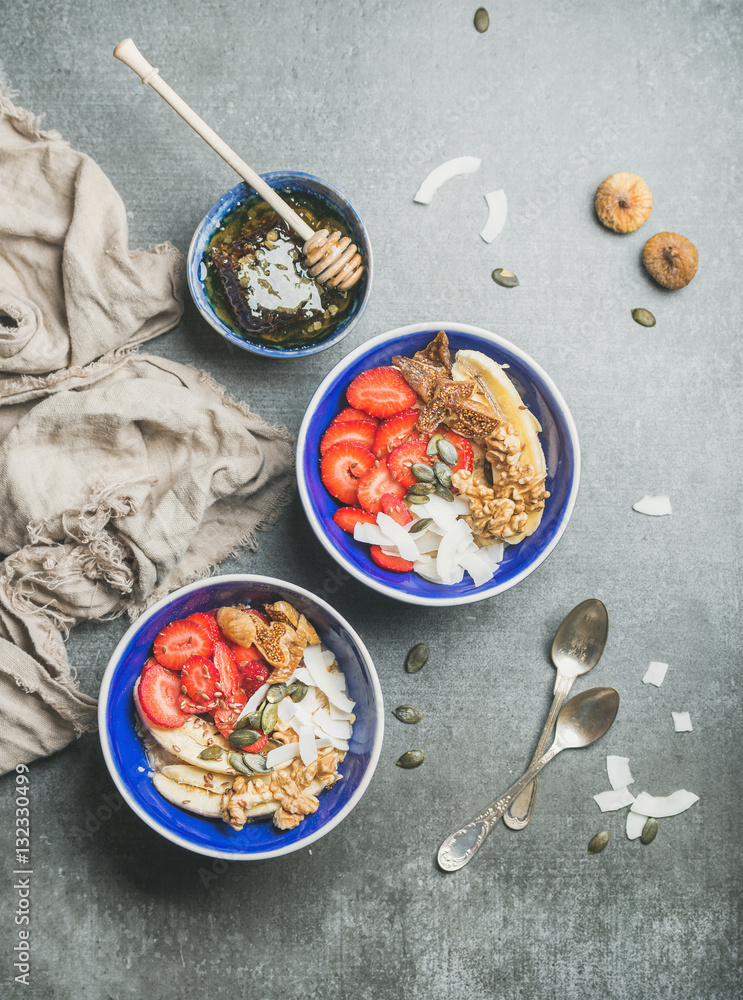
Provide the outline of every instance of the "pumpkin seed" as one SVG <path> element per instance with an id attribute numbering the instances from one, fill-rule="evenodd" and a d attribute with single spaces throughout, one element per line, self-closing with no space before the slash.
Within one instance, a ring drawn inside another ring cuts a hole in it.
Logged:
<path id="1" fill-rule="evenodd" d="M 256 730 L 260 730 L 261 726 L 261 719 L 266 703 L 264 702 L 262 706 L 256 711 L 250 714 L 246 717 L 249 725 Z"/>
<path id="2" fill-rule="evenodd" d="M 222 757 L 223 751 L 222 747 L 215 745 L 206 747 L 206 748 L 198 754 L 198 758 L 204 760 L 216 760 Z"/>
<path id="3" fill-rule="evenodd" d="M 426 754 L 420 750 L 410 750 L 405 753 L 396 761 L 396 765 L 403 768 L 408 769 L 416 768 L 424 762 Z"/>
<path id="4" fill-rule="evenodd" d="M 393 714 L 402 722 L 408 724 L 415 724 L 419 722 L 424 718 L 424 714 L 421 710 L 414 706 L 408 705 L 400 705 L 394 710 Z"/>
<path id="5" fill-rule="evenodd" d="M 589 854 L 597 854 L 604 850 L 608 843 L 610 838 L 609 831 L 603 830 L 594 835 L 589 842 L 587 850 Z"/>
<path id="6" fill-rule="evenodd" d="M 428 495 L 434 492 L 435 488 L 435 484 L 432 482 L 418 482 L 409 488 L 409 492 L 418 495 Z"/>
<path id="7" fill-rule="evenodd" d="M 437 484 L 435 491 L 437 495 L 448 502 L 454 502 L 454 496 L 450 489 L 441 484 Z"/>
<path id="8" fill-rule="evenodd" d="M 652 842 L 656 837 L 658 830 L 658 821 L 654 818 L 648 818 L 642 830 L 640 837 L 641 842 L 646 845 Z"/>
<path id="9" fill-rule="evenodd" d="M 459 459 L 458 451 L 455 445 L 444 437 L 443 439 L 439 441 L 437 446 L 439 455 L 449 466 L 453 466 L 457 464 Z"/>
<path id="10" fill-rule="evenodd" d="M 260 738 L 261 734 L 251 729 L 246 728 L 235 731 L 229 735 L 228 739 L 233 745 L 241 748 L 251 746 Z"/>
<path id="11" fill-rule="evenodd" d="M 308 685 L 301 681 L 293 681 L 286 690 L 288 695 L 295 704 L 303 700 L 307 693 Z"/>
<path id="12" fill-rule="evenodd" d="M 419 504 L 427 503 L 429 499 L 428 495 L 425 495 L 408 492 L 403 499 L 408 503 Z"/>
<path id="13" fill-rule="evenodd" d="M 275 701 L 267 705 L 263 712 L 261 723 L 261 728 L 266 735 L 270 734 L 274 729 L 278 720 L 278 705 Z"/>
<path id="14" fill-rule="evenodd" d="M 487 10 L 482 7 L 477 9 L 474 18 L 474 26 L 479 33 L 485 33 L 489 27 L 489 16 Z"/>
<path id="15" fill-rule="evenodd" d="M 250 760 L 250 766 L 256 774 L 265 774 L 272 773 L 274 769 L 267 766 L 266 758 L 260 753 L 250 754 L 249 762 Z"/>
<path id="16" fill-rule="evenodd" d="M 420 532 L 426 529 L 433 523 L 433 519 L 429 517 L 430 518 L 422 518 L 415 522 L 408 533 L 412 534 Z"/>
<path id="17" fill-rule="evenodd" d="M 267 691 L 266 698 L 269 704 L 279 702 L 284 698 L 287 688 L 287 684 L 282 682 L 271 685 Z"/>
<path id="18" fill-rule="evenodd" d="M 502 268 L 496 268 L 492 273 L 491 277 L 495 282 L 503 287 L 515 287 L 519 285 L 519 281 L 515 274 Z"/>
<path id="19" fill-rule="evenodd" d="M 491 487 L 494 485 L 493 472 L 490 462 L 486 461 L 483 465 L 483 473 L 486 483 Z"/>
<path id="20" fill-rule="evenodd" d="M 265 748 L 264 747 L 266 754 L 271 750 L 281 746 L 286 745 L 284 743 L 275 739 L 269 738 Z"/>
<path id="21" fill-rule="evenodd" d="M 438 454 L 437 447 L 439 442 L 444 436 L 443 434 L 437 433 L 430 438 L 426 451 L 427 456 L 432 457 Z"/>
<path id="22" fill-rule="evenodd" d="M 244 776 L 250 777 L 254 774 L 252 768 L 247 765 L 243 754 L 236 752 L 230 752 L 227 757 L 228 765 Z"/>
<path id="23" fill-rule="evenodd" d="M 439 483 L 447 489 L 451 486 L 452 482 L 451 468 L 443 462 L 437 460 L 434 464 L 434 473 Z"/>
<path id="24" fill-rule="evenodd" d="M 424 642 L 417 644 L 409 650 L 405 660 L 405 670 L 409 673 L 414 673 L 419 671 L 424 667 L 430 656 L 430 649 L 428 644 Z"/>
<path id="25" fill-rule="evenodd" d="M 420 482 L 429 483 L 433 482 L 434 478 L 434 473 L 432 469 L 428 464 L 422 463 L 415 463 L 411 465 L 411 472 Z"/>
<path id="26" fill-rule="evenodd" d="M 631 311 L 632 318 L 639 324 L 648 327 L 652 327 L 656 325 L 656 320 L 653 314 L 646 309 L 642 308 L 636 308 Z"/>

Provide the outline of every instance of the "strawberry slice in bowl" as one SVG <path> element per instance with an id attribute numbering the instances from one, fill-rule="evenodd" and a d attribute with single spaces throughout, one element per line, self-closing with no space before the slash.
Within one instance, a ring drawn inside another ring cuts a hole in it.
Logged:
<path id="1" fill-rule="evenodd" d="M 347 442 L 356 444 L 371 450 L 377 431 L 377 423 L 370 420 L 348 420 L 333 423 L 329 426 L 320 443 L 320 452 L 322 456 L 334 445 Z"/>
<path id="2" fill-rule="evenodd" d="M 355 504 L 359 481 L 374 465 L 375 459 L 372 452 L 360 445 L 349 442 L 341 442 L 330 447 L 322 457 L 320 468 L 322 482 L 330 494 L 346 506 Z"/>
<path id="3" fill-rule="evenodd" d="M 410 409 L 417 402 L 417 394 L 409 385 L 397 369 L 392 367 L 378 367 L 368 369 L 362 372 L 352 381 L 347 390 L 346 397 L 351 407 L 365 411 L 376 417 L 386 418 Z"/>
<path id="4" fill-rule="evenodd" d="M 377 458 L 386 458 L 393 449 L 407 440 L 422 437 L 414 430 L 419 417 L 419 411 L 415 408 L 387 419 L 378 425 L 371 448 Z"/>
<path id="5" fill-rule="evenodd" d="M 381 509 L 381 499 L 384 494 L 390 494 L 400 497 L 404 496 L 405 490 L 403 486 L 393 478 L 384 460 L 378 460 L 359 481 L 357 492 L 358 501 L 362 508 L 371 514 L 376 515 Z"/>

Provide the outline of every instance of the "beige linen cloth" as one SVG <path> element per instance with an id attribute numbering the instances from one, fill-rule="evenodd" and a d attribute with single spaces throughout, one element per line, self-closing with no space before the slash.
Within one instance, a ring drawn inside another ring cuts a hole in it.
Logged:
<path id="1" fill-rule="evenodd" d="M 69 148 L 56 133 L 40 131 L 38 120 L 12 103 L 10 92 L 0 87 L 0 558 L 0 683 L 0 773 L 58 750 L 95 725 L 96 701 L 76 688 L 64 643 L 68 629 L 79 621 L 136 613 L 174 588 L 205 575 L 239 545 L 256 546 L 256 531 L 273 524 L 293 493 L 291 444 L 285 428 L 273 427 L 232 399 L 206 374 L 162 358 L 133 353 L 139 344 L 175 326 L 181 314 L 182 256 L 168 243 L 148 251 L 129 252 L 125 207 L 110 182 L 91 159 Z"/>

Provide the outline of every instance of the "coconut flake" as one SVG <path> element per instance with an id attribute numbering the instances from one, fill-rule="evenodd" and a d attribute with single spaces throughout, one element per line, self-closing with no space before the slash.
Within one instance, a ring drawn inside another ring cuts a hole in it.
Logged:
<path id="1" fill-rule="evenodd" d="M 493 570 L 499 565 L 503 558 L 504 550 L 504 544 L 500 542 L 488 546 L 479 548 L 478 553 L 480 557 L 486 560 Z"/>
<path id="2" fill-rule="evenodd" d="M 507 199 L 504 191 L 500 189 L 484 195 L 488 207 L 489 213 L 484 227 L 479 235 L 485 242 L 490 243 L 498 236 L 503 229 L 506 221 L 507 213 Z"/>
<path id="3" fill-rule="evenodd" d="M 322 654 L 318 646 L 308 646 L 304 652 L 304 661 L 312 679 L 312 683 L 322 690 L 330 701 L 342 710 L 352 712 L 355 705 L 342 691 L 337 677 L 338 671 L 328 672 Z"/>
<path id="4" fill-rule="evenodd" d="M 419 557 L 419 551 L 414 539 L 410 537 L 406 528 L 399 524 L 387 514 L 380 511 L 377 515 L 377 524 L 388 540 L 386 544 L 395 546 L 399 551 L 400 556 L 404 559 L 414 562 Z"/>
<path id="5" fill-rule="evenodd" d="M 635 783 L 629 768 L 629 758 L 610 755 L 606 757 L 607 763 L 607 773 L 612 789 L 617 790 L 624 788 L 630 784 Z"/>
<path id="6" fill-rule="evenodd" d="M 328 711 L 331 719 L 339 721 L 352 721 L 354 717 L 354 713 L 342 711 L 330 702 L 328 706 Z"/>
<path id="7" fill-rule="evenodd" d="M 461 564 L 471 577 L 475 586 L 478 587 L 492 579 L 494 571 L 486 560 L 477 553 L 466 552 L 461 558 Z"/>
<path id="8" fill-rule="evenodd" d="M 302 726 L 298 734 L 299 738 L 298 742 L 299 752 L 302 761 L 305 766 L 309 766 L 317 760 L 317 748 L 315 738 L 315 730 L 313 726 Z"/>
<path id="9" fill-rule="evenodd" d="M 354 526 L 354 538 L 359 541 L 372 545 L 378 545 L 381 547 L 387 547 L 391 544 L 391 540 L 382 530 L 378 525 L 360 522 Z"/>
<path id="10" fill-rule="evenodd" d="M 631 806 L 631 811 L 646 817 L 664 818 L 677 815 L 685 811 L 699 800 L 698 796 L 681 788 L 670 795 L 660 797 L 652 796 L 646 792 L 640 793 Z"/>
<path id="11" fill-rule="evenodd" d="M 670 515 L 672 511 L 669 497 L 667 495 L 653 496 L 646 495 L 639 501 L 632 506 L 634 510 L 641 513 L 652 516 L 657 516 Z"/>
<path id="12" fill-rule="evenodd" d="M 436 564 L 435 559 L 428 555 L 421 558 L 414 563 L 414 571 L 423 578 L 433 583 L 442 584 L 444 582 L 436 570 Z"/>
<path id="13" fill-rule="evenodd" d="M 249 698 L 247 702 L 235 723 L 235 728 L 238 728 L 237 723 L 248 715 L 257 710 L 264 699 L 270 685 L 264 684 L 256 690 L 253 695 Z"/>
<path id="14" fill-rule="evenodd" d="M 689 732 L 693 731 L 692 725 L 689 712 L 672 712 L 674 727 L 676 732 Z"/>
<path id="15" fill-rule="evenodd" d="M 630 810 L 627 815 L 626 826 L 626 832 L 628 839 L 633 840 L 639 838 L 641 834 L 647 819 L 645 816 L 635 813 Z"/>
<path id="16" fill-rule="evenodd" d="M 298 705 L 293 702 L 290 697 L 284 697 L 278 704 L 278 717 L 282 722 L 287 723 L 291 722 L 297 711 Z"/>
<path id="17" fill-rule="evenodd" d="M 650 684 L 660 687 L 665 677 L 668 667 L 667 663 L 652 661 L 649 665 L 642 679 L 643 683 Z"/>
<path id="18" fill-rule="evenodd" d="M 477 171 L 482 163 L 478 157 L 465 156 L 451 159 L 440 164 L 429 173 L 420 186 L 414 197 L 414 202 L 422 204 L 429 204 L 440 187 L 446 182 L 454 177 L 473 173 Z"/>
<path id="19" fill-rule="evenodd" d="M 299 744 L 295 742 L 274 748 L 266 754 L 266 762 L 268 767 L 272 768 L 282 764 L 292 759 L 299 754 Z"/>
<path id="20" fill-rule="evenodd" d="M 451 584 L 457 573 L 458 568 L 457 551 L 460 546 L 466 547 L 472 537 L 471 529 L 465 521 L 457 520 L 443 536 L 438 552 L 436 562 L 436 570 L 446 584 Z"/>
<path id="21" fill-rule="evenodd" d="M 627 787 L 623 788 L 608 790 L 593 796 L 595 800 L 602 812 L 615 811 L 633 803 L 635 800 Z"/>
<path id="22" fill-rule="evenodd" d="M 347 721 L 333 720 L 328 712 L 323 709 L 319 709 L 313 713 L 312 718 L 313 722 L 325 735 L 339 739 L 348 740 L 351 736 L 351 724 Z"/>

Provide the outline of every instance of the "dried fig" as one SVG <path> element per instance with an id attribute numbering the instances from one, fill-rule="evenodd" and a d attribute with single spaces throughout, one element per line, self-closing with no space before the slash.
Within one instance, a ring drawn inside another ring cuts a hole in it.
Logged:
<path id="1" fill-rule="evenodd" d="M 608 228 L 621 233 L 630 233 L 639 228 L 648 218 L 652 209 L 652 195 L 644 181 L 639 175 L 628 172 L 618 172 L 607 177 L 598 187 L 595 200 L 595 207 L 599 220 Z"/>
<path id="2" fill-rule="evenodd" d="M 686 237 L 675 233 L 663 232 L 655 235 L 646 242 L 642 255 L 643 264 L 654 279 L 663 286 L 669 289 L 678 289 L 688 285 L 698 270 L 698 250 Z"/>

